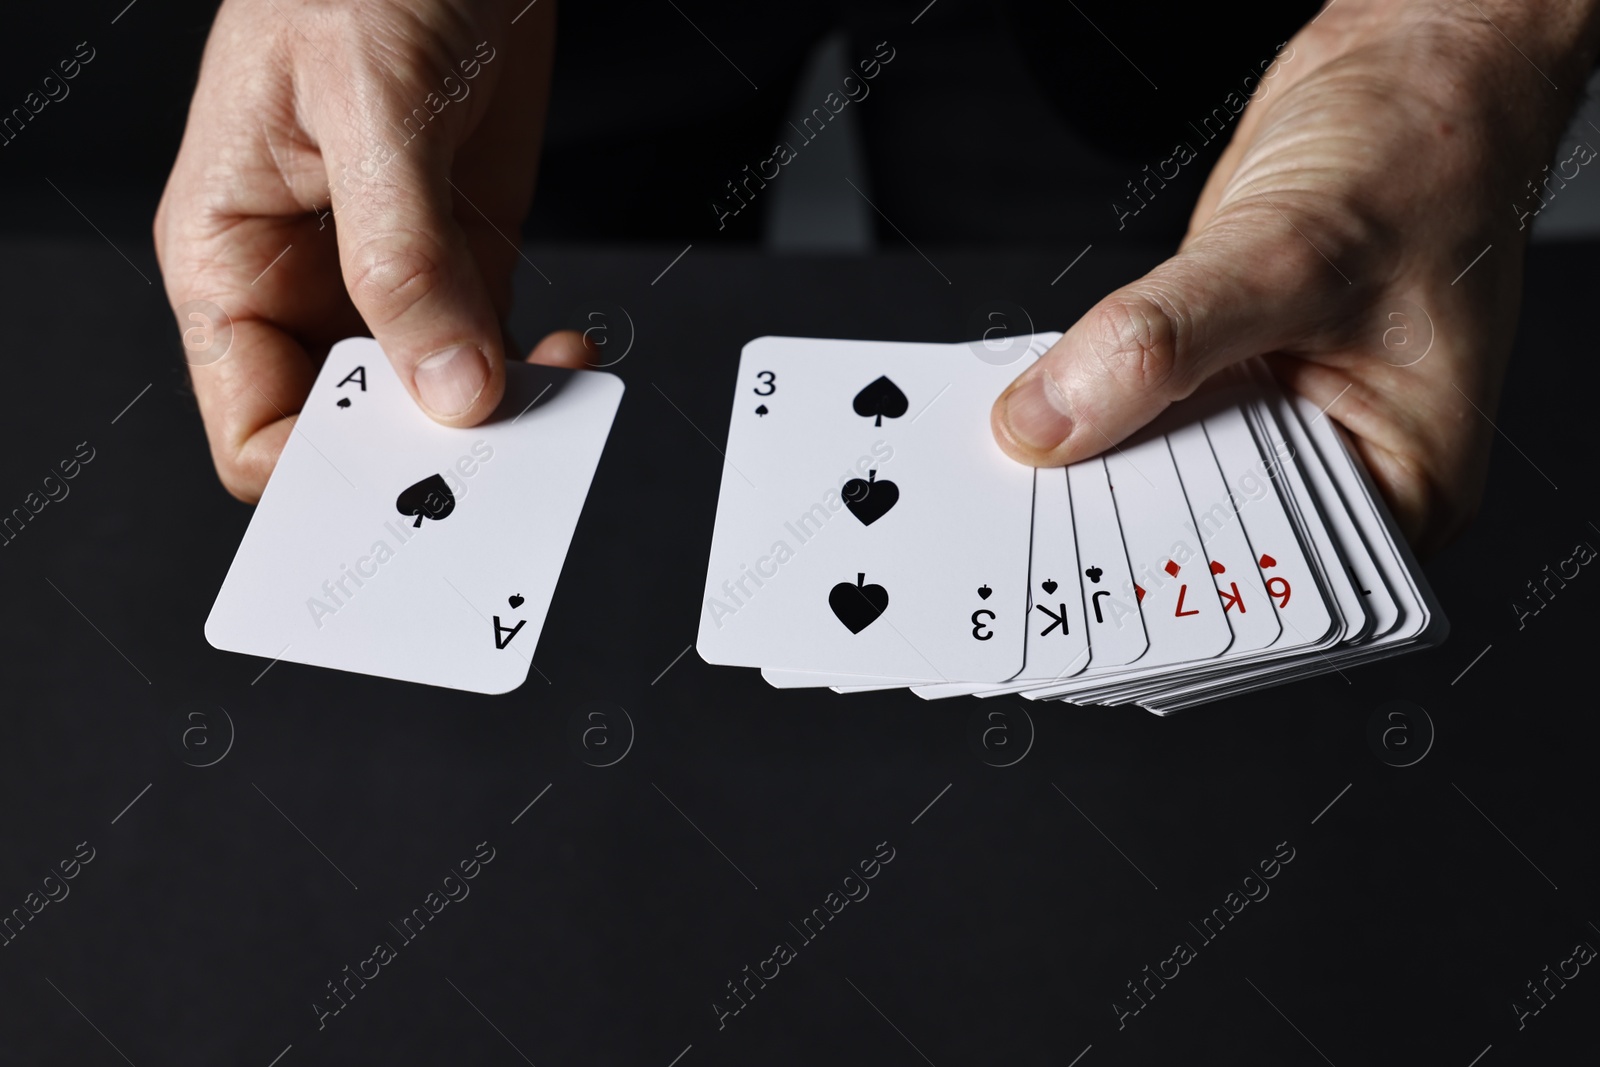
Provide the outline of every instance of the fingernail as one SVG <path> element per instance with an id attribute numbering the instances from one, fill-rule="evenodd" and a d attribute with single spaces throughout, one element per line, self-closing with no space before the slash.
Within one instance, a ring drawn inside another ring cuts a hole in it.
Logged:
<path id="1" fill-rule="evenodd" d="M 1073 425 L 1064 396 L 1049 375 L 1041 369 L 1019 385 L 1008 395 L 1004 414 L 1007 427 L 1018 442 L 1040 451 L 1050 451 L 1067 438 Z"/>
<path id="2" fill-rule="evenodd" d="M 468 410 L 482 392 L 490 377 L 490 369 L 485 356 L 475 346 L 461 345 L 430 355 L 418 363 L 415 369 L 414 378 L 421 402 L 431 413 L 451 418 Z"/>

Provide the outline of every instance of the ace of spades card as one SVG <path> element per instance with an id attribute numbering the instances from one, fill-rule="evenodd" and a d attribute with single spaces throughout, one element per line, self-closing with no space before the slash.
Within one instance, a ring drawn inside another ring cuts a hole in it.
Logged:
<path id="1" fill-rule="evenodd" d="M 992 401 L 1026 364 L 995 366 L 976 358 L 967 346 L 763 337 L 742 350 L 697 647 L 709 663 L 939 681 L 1002 681 L 1015 675 L 1023 664 L 1034 471 L 1005 457 L 994 441 L 987 414 Z"/>
<path id="2" fill-rule="evenodd" d="M 229 651 L 489 694 L 509 692 L 525 681 L 574 530 L 623 391 L 621 380 L 608 373 L 508 363 L 506 394 L 495 414 L 479 427 L 439 426 L 416 406 L 375 341 L 359 337 L 337 343 L 327 357 L 260 501 L 206 623 L 209 643 Z"/>

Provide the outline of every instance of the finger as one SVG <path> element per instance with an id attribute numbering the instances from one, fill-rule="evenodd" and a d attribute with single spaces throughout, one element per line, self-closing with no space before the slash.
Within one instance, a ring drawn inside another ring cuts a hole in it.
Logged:
<path id="1" fill-rule="evenodd" d="M 597 366 L 600 361 L 600 355 L 583 334 L 574 330 L 560 330 L 547 335 L 536 345 L 527 357 L 527 362 L 577 369 Z"/>
<path id="2" fill-rule="evenodd" d="M 316 373 L 305 344 L 318 344 L 312 332 L 278 321 L 278 311 L 294 305 L 336 318 L 336 311 L 320 306 L 318 294 L 339 283 L 335 266 L 314 255 L 294 255 L 291 248 L 312 248 L 300 220 L 218 218 L 208 214 L 190 188 L 180 165 L 169 185 L 155 229 L 167 296 L 175 311 L 193 386 L 218 477 L 232 495 L 250 504 L 258 500 Z"/>
<path id="3" fill-rule="evenodd" d="M 1305 359 L 1272 356 L 1267 363 L 1284 388 L 1304 396 L 1347 433 L 1346 440 L 1361 459 L 1409 544 L 1424 557 L 1455 538 L 1479 508 L 1491 439 L 1481 419 L 1464 396 L 1417 381 L 1401 386 L 1377 385 L 1343 367 Z M 1417 373 L 1413 367 L 1392 370 L 1394 374 Z"/>
<path id="4" fill-rule="evenodd" d="M 353 302 L 418 404 L 438 422 L 463 427 L 481 422 L 497 405 L 504 389 L 504 353 L 500 323 L 484 279 L 455 215 L 449 177 L 452 148 L 443 128 L 404 142 L 386 118 L 406 113 L 386 83 L 372 83 L 377 102 L 350 109 L 333 104 L 331 96 L 315 107 L 313 123 L 326 162 L 344 280 Z"/>
<path id="5" fill-rule="evenodd" d="M 1101 300 L 1035 363 L 1023 372 L 995 403 L 990 420 L 998 443 L 1013 459 L 1035 466 L 1057 466 L 1088 458 L 1116 444 L 1149 422 L 1171 403 L 1189 395 L 1212 373 L 1246 358 L 1289 346 L 1320 326 L 1346 288 L 1324 259 L 1274 213 L 1271 221 L 1253 211 L 1207 231 L 1151 273 Z"/>
<path id="6" fill-rule="evenodd" d="M 295 423 L 294 413 L 299 411 L 314 381 L 315 370 L 303 347 L 287 333 L 262 319 L 234 320 L 229 351 L 215 362 L 189 367 L 215 467 L 224 486 L 235 498 L 250 504 L 257 503 Z"/>

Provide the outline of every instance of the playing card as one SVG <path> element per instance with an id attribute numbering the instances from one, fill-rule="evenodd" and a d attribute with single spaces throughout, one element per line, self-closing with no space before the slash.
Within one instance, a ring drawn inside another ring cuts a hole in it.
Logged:
<path id="1" fill-rule="evenodd" d="M 1401 623 L 1401 609 L 1396 599 L 1397 584 L 1386 578 L 1375 557 L 1386 539 L 1383 522 L 1361 487 L 1360 476 L 1333 423 L 1306 398 L 1295 395 L 1290 401 L 1308 440 L 1330 478 L 1331 487 L 1341 500 L 1350 525 L 1345 537 L 1360 539 L 1362 550 L 1347 553 L 1347 571 L 1373 622 L 1368 638 L 1386 635 Z"/>
<path id="2" fill-rule="evenodd" d="M 1073 513 L 1073 534 L 1078 564 L 1077 574 L 1084 611 L 1084 629 L 1089 638 L 1089 648 L 1081 663 L 1076 656 L 1065 670 L 1049 674 L 1028 669 L 1003 685 L 976 690 L 975 695 L 984 698 L 1014 694 L 1045 685 L 1055 685 L 1082 674 L 1092 667 L 1103 673 L 1138 659 L 1149 648 L 1137 597 L 1122 599 L 1115 590 L 1131 586 L 1131 573 L 1122 540 L 1115 503 L 1102 459 L 1096 458 L 1065 467 Z"/>
<path id="3" fill-rule="evenodd" d="M 1072 579 L 1076 566 L 1071 504 L 1062 469 L 1036 471 L 1031 548 L 1030 613 L 1034 621 L 1025 638 L 1025 663 L 1022 672 L 1009 685 L 1030 677 L 1032 684 L 1066 677 L 1083 668 L 1089 658 L 1080 591 Z M 911 679 L 865 678 L 861 676 L 764 668 L 762 677 L 776 688 L 830 688 L 840 693 L 875 691 L 909 686 L 925 700 L 970 694 L 990 687 L 995 683 L 939 682 Z M 1064 584 L 1052 577 L 1038 578 L 1039 574 L 1068 576 Z"/>
<path id="4" fill-rule="evenodd" d="M 989 428 L 988 408 L 1023 365 L 997 366 L 978 359 L 966 345 L 901 344 L 767 337 L 748 343 L 741 357 L 697 645 L 707 662 L 876 678 L 996 682 L 1016 675 L 1023 661 L 1034 472 L 1001 454 Z"/>
<path id="5" fill-rule="evenodd" d="M 1203 660 L 1222 654 L 1234 640 L 1167 438 L 1157 432 L 1129 442 L 1107 454 L 1104 460 L 1121 521 L 1122 534 L 1133 573 L 1131 587 L 1123 590 L 1124 596 L 1138 601 L 1152 651 L 1160 651 L 1163 663 Z"/>
<path id="6" fill-rule="evenodd" d="M 1395 591 L 1401 621 L 1386 634 L 1360 643 L 1340 647 L 1302 662 L 1254 668 L 1192 686 L 1182 686 L 1138 703 L 1158 714 L 1166 714 L 1236 694 L 1344 669 L 1444 641 L 1450 627 L 1439 603 L 1381 497 L 1336 427 L 1319 425 L 1310 414 L 1311 405 L 1295 402 L 1317 447 L 1362 533 L 1391 589 Z"/>
<path id="7" fill-rule="evenodd" d="M 1447 624 L 1365 472 L 1325 414 L 1301 398 L 1289 398 L 1257 366 L 1228 373 L 1104 456 L 1035 476 L 1024 624 L 1039 623 L 1025 634 L 1022 669 L 1002 682 L 941 672 L 936 682 L 910 656 L 877 650 L 856 660 L 815 647 L 808 628 L 800 652 L 750 661 L 775 687 L 828 687 L 848 693 L 907 687 L 924 699 L 1012 694 L 1080 703 L 1138 704 L 1158 714 L 1395 654 L 1441 638 Z M 902 417 L 912 405 L 882 385 L 895 377 L 883 373 L 857 397 L 860 415 Z M 839 500 L 870 499 L 882 477 L 873 471 L 848 494 L 845 479 L 860 480 L 841 478 Z M 919 542 L 913 549 L 931 572 L 944 565 L 939 551 Z M 731 475 L 726 469 L 719 534 L 729 509 Z M 886 512 L 900 504 L 899 482 L 880 504 Z M 770 369 L 755 391 L 765 397 L 778 376 Z M 1056 573 L 1075 573 L 1076 597 Z M 729 468 L 737 467 L 731 434 Z"/>
<path id="8" fill-rule="evenodd" d="M 1132 570 L 1122 535 L 1118 504 L 1113 494 L 1104 461 L 1097 457 L 1065 468 L 1072 501 L 1079 562 L 1079 577 L 1084 601 L 1092 667 L 1098 671 L 1133 663 L 1146 653 L 1149 642 L 1137 594 L 1127 595 L 1133 586 Z"/>
<path id="9" fill-rule="evenodd" d="M 357 337 L 332 348 L 278 461 L 205 625 L 210 644 L 229 651 L 489 694 L 508 692 L 524 682 L 582 508 L 623 391 L 621 380 L 607 373 L 508 363 L 506 397 L 490 421 L 470 429 L 439 426 L 418 409 L 375 341 Z"/>
<path id="10" fill-rule="evenodd" d="M 1399 599 L 1400 623 L 1379 639 L 1388 644 L 1438 645 L 1447 638 L 1450 626 L 1439 601 L 1381 494 L 1337 427 L 1329 426 L 1322 430 L 1310 428 L 1319 450 L 1327 457 L 1329 469 L 1351 503 L 1352 516 L 1368 538 L 1368 544 L 1391 589 Z"/>
<path id="11" fill-rule="evenodd" d="M 1320 641 L 1335 623 L 1289 516 L 1278 493 L 1270 470 L 1289 457 L 1260 454 L 1244 411 L 1233 403 L 1207 416 L 1202 423 L 1208 441 L 1229 489 L 1235 510 L 1247 538 L 1257 567 L 1255 581 L 1279 617 L 1284 639 L 1294 644 Z"/>
<path id="12" fill-rule="evenodd" d="M 1284 657 L 1294 648 L 1319 641 L 1330 646 L 1340 633 L 1324 623 L 1306 635 L 1284 632 L 1278 615 L 1282 604 L 1294 602 L 1293 574 L 1292 566 L 1304 561 L 1292 533 L 1284 553 L 1292 568 L 1286 573 L 1273 555 L 1252 549 L 1241 508 L 1253 506 L 1252 499 L 1278 504 L 1264 483 L 1273 465 L 1264 459 L 1237 409 L 1238 402 L 1258 395 L 1252 390 L 1212 390 L 1173 407 L 1147 433 L 1165 430 L 1173 468 L 1181 474 L 1182 488 L 1197 522 L 1198 541 L 1206 547 L 1204 566 L 1214 582 L 1224 616 L 1239 618 L 1240 632 L 1224 651 L 1206 659 L 1195 658 L 1180 644 L 1152 639 L 1149 654 L 1124 668 L 1107 670 L 1097 665 L 1066 683 L 1028 689 L 1022 694 L 1031 699 L 1065 698 L 1080 703 L 1118 703 L 1192 683 L 1197 678 L 1223 674 L 1260 659 Z M 1231 438 L 1231 468 L 1231 480 L 1225 480 L 1203 425 L 1208 417 L 1233 410 L 1233 425 L 1244 432 Z M 1311 601 L 1310 621 L 1321 604 L 1319 587 L 1314 583 L 1300 590 L 1301 602 Z M 1153 613 L 1148 593 L 1143 601 L 1148 626 L 1166 616 Z M 1169 563 L 1180 568 L 1179 555 L 1183 542 L 1174 545 Z M 1229 486 L 1234 479 L 1247 494 L 1243 498 Z M 1275 512 L 1281 529 L 1288 525 L 1285 513 Z M 1256 619 L 1249 617 L 1250 604 L 1257 605 Z M 1149 448 L 1149 437 L 1139 446 Z"/>
<path id="13" fill-rule="evenodd" d="M 1168 435 L 1203 535 L 1210 551 L 1225 611 L 1240 610 L 1234 645 L 1223 655 L 1206 664 L 1118 679 L 1092 690 L 1074 692 L 1069 697 L 1077 702 L 1142 703 L 1178 690 L 1192 690 L 1219 677 L 1234 679 L 1259 663 L 1304 657 L 1336 644 L 1340 633 L 1281 502 L 1273 490 L 1269 470 L 1289 457 L 1262 457 L 1239 406 L 1240 390 L 1219 390 L 1187 405 L 1186 416 L 1200 419 Z M 1226 549 L 1233 522 L 1245 540 L 1230 551 L 1244 551 L 1247 563 L 1234 580 L 1216 557 Z M 1248 624 L 1250 604 L 1277 613 L 1270 633 L 1258 623 Z M 1250 527 L 1265 535 L 1261 551 L 1250 548 Z M 1226 484 L 1220 481 L 1223 462 L 1235 474 Z M 1199 447 L 1201 437 L 1223 449 Z"/>
<path id="14" fill-rule="evenodd" d="M 1340 640 L 1358 641 L 1371 632 L 1374 617 L 1350 577 L 1357 572 L 1375 584 L 1364 587 L 1374 589 L 1381 583 L 1367 547 L 1356 528 L 1317 451 L 1311 447 L 1302 422 L 1287 397 L 1275 387 L 1259 391 L 1257 400 L 1249 406 L 1264 454 L 1293 457 L 1294 463 L 1279 463 L 1272 471 L 1288 490 L 1283 497 L 1314 550 L 1309 555 L 1344 630 Z"/>
<path id="15" fill-rule="evenodd" d="M 1449 628 L 1439 606 L 1370 480 L 1334 426 L 1309 401 L 1297 396 L 1285 399 L 1283 420 L 1289 439 L 1300 443 L 1300 460 L 1321 469 L 1322 502 L 1359 533 L 1357 543 L 1339 543 L 1348 561 L 1344 570 L 1329 574 L 1334 578 L 1378 574 L 1381 580 L 1349 585 L 1368 612 L 1381 621 L 1391 610 L 1398 618 L 1380 635 L 1346 639 L 1337 647 L 1286 662 L 1240 667 L 1223 676 L 1177 683 L 1137 702 L 1160 715 L 1220 698 L 1346 668 L 1443 640 Z"/>
<path id="16" fill-rule="evenodd" d="M 1227 651 L 1230 657 L 1254 652 L 1272 645 L 1283 630 L 1263 570 L 1272 558 L 1264 553 L 1258 561 L 1212 451 L 1203 422 L 1196 419 L 1168 433 L 1168 442 L 1193 513 L 1203 547 L 1202 560 L 1207 562 L 1215 582 L 1221 604 L 1235 637 Z"/>
<path id="17" fill-rule="evenodd" d="M 1072 505 L 1065 470 L 1058 468 L 1036 471 L 1031 559 L 1029 623 L 1025 640 L 1025 661 L 1021 673 L 1007 685 L 1054 681 L 1074 675 L 1087 667 L 1090 654 L 1078 568 Z M 976 693 L 992 688 L 992 683 L 942 683 L 912 687 L 917 696 L 932 700 Z"/>
<path id="18" fill-rule="evenodd" d="M 980 692 L 979 697 L 1018 693 L 1034 700 L 1101 685 L 1139 671 L 1160 671 L 1172 662 L 1190 657 L 1191 644 L 1172 640 L 1164 623 L 1152 621 L 1145 588 L 1136 582 L 1130 544 L 1150 545 L 1151 520 L 1174 524 L 1181 537 L 1186 526 L 1191 547 L 1200 543 L 1163 437 L 1157 434 L 1133 446 L 1162 483 L 1167 495 L 1163 506 L 1162 488 L 1147 480 L 1145 493 L 1114 494 L 1109 466 L 1103 458 L 1091 459 L 1066 468 L 1074 504 L 1086 613 L 1086 627 L 1089 632 L 1091 667 L 1067 679 L 1009 685 Z M 1131 541 L 1126 523 L 1143 524 Z M 1157 644 L 1157 636 L 1169 637 L 1164 646 Z M 1119 469 L 1135 471 L 1125 460 Z"/>

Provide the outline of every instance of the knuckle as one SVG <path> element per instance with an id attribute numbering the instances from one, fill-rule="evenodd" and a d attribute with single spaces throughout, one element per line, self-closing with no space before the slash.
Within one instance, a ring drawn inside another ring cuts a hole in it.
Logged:
<path id="1" fill-rule="evenodd" d="M 282 418 L 280 405 L 300 406 L 290 396 L 291 390 L 269 384 L 268 388 L 278 395 L 271 399 L 248 383 L 247 389 L 269 403 L 270 412 L 253 409 L 250 400 L 227 387 L 249 379 L 247 372 L 232 383 L 224 384 L 213 382 L 209 388 L 196 388 L 212 461 L 219 481 L 227 492 L 240 501 L 251 504 L 258 502 L 298 417 Z"/>
<path id="2" fill-rule="evenodd" d="M 250 436 L 238 434 L 234 427 L 237 417 L 230 409 L 218 413 L 207 413 L 205 419 L 212 461 L 220 483 L 231 496 L 245 503 L 254 504 L 259 500 L 266 478 L 250 449 Z"/>
<path id="3" fill-rule="evenodd" d="M 1139 393 L 1162 392 L 1178 385 L 1180 329 L 1176 315 L 1148 298 L 1122 295 L 1102 303 L 1092 314 L 1090 348 L 1097 360 L 1102 375 L 1124 390 Z"/>
<path id="4" fill-rule="evenodd" d="M 336 3 L 324 5 L 319 14 L 317 44 L 305 39 L 295 43 L 307 53 L 306 62 L 322 60 L 329 48 L 343 58 L 357 84 L 391 97 L 396 87 L 429 89 L 454 70 L 456 53 L 472 54 L 472 42 L 483 40 L 489 33 L 482 18 L 470 11 L 471 5 L 447 6 L 442 22 L 437 11 L 424 6 L 401 4 L 356 4 Z"/>
<path id="5" fill-rule="evenodd" d="M 244 503 L 255 504 L 261 495 L 261 484 L 238 458 L 219 455 L 214 457 L 214 464 L 220 482 L 229 494 Z"/>
<path id="6" fill-rule="evenodd" d="M 350 296 L 370 327 L 381 328 L 397 320 L 438 290 L 442 282 L 439 257 L 431 254 L 415 241 L 387 239 L 368 241 L 352 255 L 348 272 Z"/>

